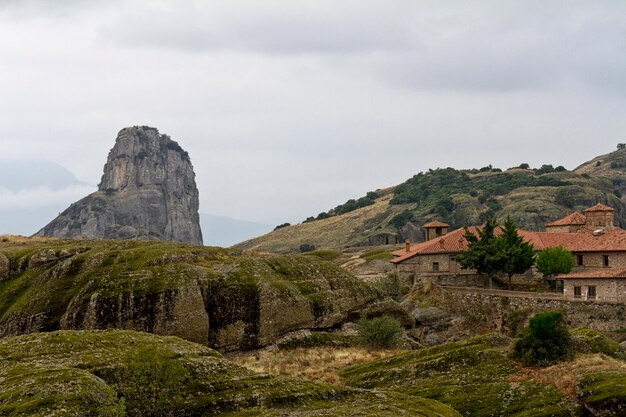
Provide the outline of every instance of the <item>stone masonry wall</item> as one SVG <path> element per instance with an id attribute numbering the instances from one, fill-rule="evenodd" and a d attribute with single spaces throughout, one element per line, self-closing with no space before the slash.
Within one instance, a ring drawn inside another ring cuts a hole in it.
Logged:
<path id="1" fill-rule="evenodd" d="M 567 323 L 570 327 L 586 327 L 602 331 L 611 331 L 626 328 L 626 304 L 596 301 L 577 301 L 564 299 L 558 295 L 553 296 L 537 294 L 511 294 L 511 292 L 482 290 L 478 289 L 471 291 L 441 287 L 444 295 L 436 302 L 444 309 L 454 315 L 465 318 L 470 323 L 481 326 L 486 330 L 501 331 L 506 332 L 510 330 L 513 321 L 522 321 L 515 324 L 517 328 L 521 328 L 531 316 L 538 312 L 550 310 L 560 310 L 564 312 Z"/>

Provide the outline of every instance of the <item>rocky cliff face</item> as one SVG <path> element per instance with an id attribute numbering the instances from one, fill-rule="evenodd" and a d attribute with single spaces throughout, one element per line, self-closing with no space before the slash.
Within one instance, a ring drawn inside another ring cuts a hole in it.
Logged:
<path id="1" fill-rule="evenodd" d="M 188 153 L 166 135 L 160 134 L 157 129 L 148 127 L 131 127 L 120 130 L 115 145 L 110 151 L 98 191 L 73 204 L 50 223 L 38 232 L 37 236 L 64 237 L 82 237 L 116 239 L 155 239 L 177 241 L 199 245 L 203 244 L 199 220 L 199 200 L 193 168 Z"/>
<path id="2" fill-rule="evenodd" d="M 0 337 L 61 329 L 129 329 L 165 335 L 173 335 L 224 350 L 252 349 L 272 343 L 279 336 L 295 330 L 331 328 L 382 297 L 374 289 L 338 267 L 313 256 L 283 256 L 245 255 L 225 249 L 161 242 L 93 240 L 56 240 L 34 239 L 24 242 L 0 242 Z"/>

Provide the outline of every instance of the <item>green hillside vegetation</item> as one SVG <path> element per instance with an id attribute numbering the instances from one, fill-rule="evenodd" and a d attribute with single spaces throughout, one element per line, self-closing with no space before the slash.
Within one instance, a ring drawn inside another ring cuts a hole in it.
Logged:
<path id="1" fill-rule="evenodd" d="M 612 168 L 609 156 L 605 156 L 606 162 L 580 167 L 575 171 L 568 171 L 564 168 L 545 165 L 536 169 L 527 168 L 526 164 L 505 170 L 489 167 L 471 170 L 457 170 L 453 168 L 439 168 L 420 173 L 396 187 L 371 193 L 360 199 L 356 199 L 315 218 L 311 217 L 302 224 L 289 226 L 263 236 L 235 245 L 240 248 L 271 252 L 298 252 L 301 244 L 310 243 L 318 249 L 338 249 L 360 245 L 403 242 L 407 237 L 415 241 L 415 235 L 404 229 L 409 221 L 420 225 L 433 220 L 445 221 L 454 229 L 469 225 L 481 224 L 491 216 L 502 220 L 508 216 L 523 230 L 543 230 L 544 224 L 576 211 L 581 211 L 599 201 L 616 208 L 616 220 L 619 225 L 626 225 L 626 207 L 620 198 L 626 190 L 626 167 Z M 618 150 L 612 159 L 622 158 L 626 166 L 626 150 Z"/>
<path id="2" fill-rule="evenodd" d="M 435 401 L 393 393 L 387 394 L 257 374 L 231 363 L 209 348 L 174 337 L 166 337 L 131 331 L 110 330 L 98 332 L 60 331 L 0 339 L 0 415 L 23 417 L 64 416 L 204 416 L 227 415 L 281 416 L 297 412 L 301 415 L 354 416 L 415 416 L 456 417 L 461 416 L 448 407 Z"/>

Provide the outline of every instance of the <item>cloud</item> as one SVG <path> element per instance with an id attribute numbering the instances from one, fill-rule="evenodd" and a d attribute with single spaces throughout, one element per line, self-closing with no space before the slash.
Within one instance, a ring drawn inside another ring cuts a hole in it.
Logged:
<path id="1" fill-rule="evenodd" d="M 626 55 L 614 52 L 625 48 L 626 30 L 626 6 L 611 2 L 566 6 L 541 2 L 479 2 L 468 5 L 461 2 L 419 2 L 398 0 L 385 2 L 384 8 L 378 2 L 364 1 L 331 2 L 327 1 L 212 2 L 160 3 L 160 7 L 128 7 L 116 18 L 100 26 L 98 36 L 103 43 L 126 48 L 152 48 L 194 53 L 235 52 L 285 56 L 309 54 L 327 56 L 336 65 L 367 73 L 376 79 L 406 88 L 433 90 L 502 92 L 571 87 L 571 83 L 583 83 L 592 88 L 615 89 L 623 93 L 626 88 Z"/>
<path id="2" fill-rule="evenodd" d="M 164 3 L 162 7 L 129 9 L 119 18 L 101 27 L 99 33 L 102 40 L 122 47 L 152 47 L 197 52 L 228 49 L 253 51 L 272 54 L 334 53 L 364 52 L 382 49 L 391 50 L 405 46 L 407 42 L 415 42 L 395 12 L 403 2 L 393 2 L 381 9 L 376 3 L 369 1 L 346 1 L 342 2 L 318 1 L 263 1 L 246 1 L 234 3 L 229 2 L 190 2 Z"/>
<path id="3" fill-rule="evenodd" d="M 78 186 L 72 186 L 60 189 L 54 189 L 47 187 L 41 187 L 16 191 L 4 188 L 0 188 L 0 211 L 7 210 L 26 209 L 30 209 L 42 207 L 64 205 L 68 206 L 72 203 L 82 198 L 95 191 L 94 187 L 90 186 L 80 185 Z"/>

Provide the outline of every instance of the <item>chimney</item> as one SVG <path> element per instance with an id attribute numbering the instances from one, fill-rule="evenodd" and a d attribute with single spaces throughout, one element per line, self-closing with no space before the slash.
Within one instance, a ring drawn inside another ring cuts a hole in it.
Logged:
<path id="1" fill-rule="evenodd" d="M 405 242 L 405 248 L 407 253 L 410 252 L 410 248 L 411 244 L 410 240 L 407 239 Z"/>

